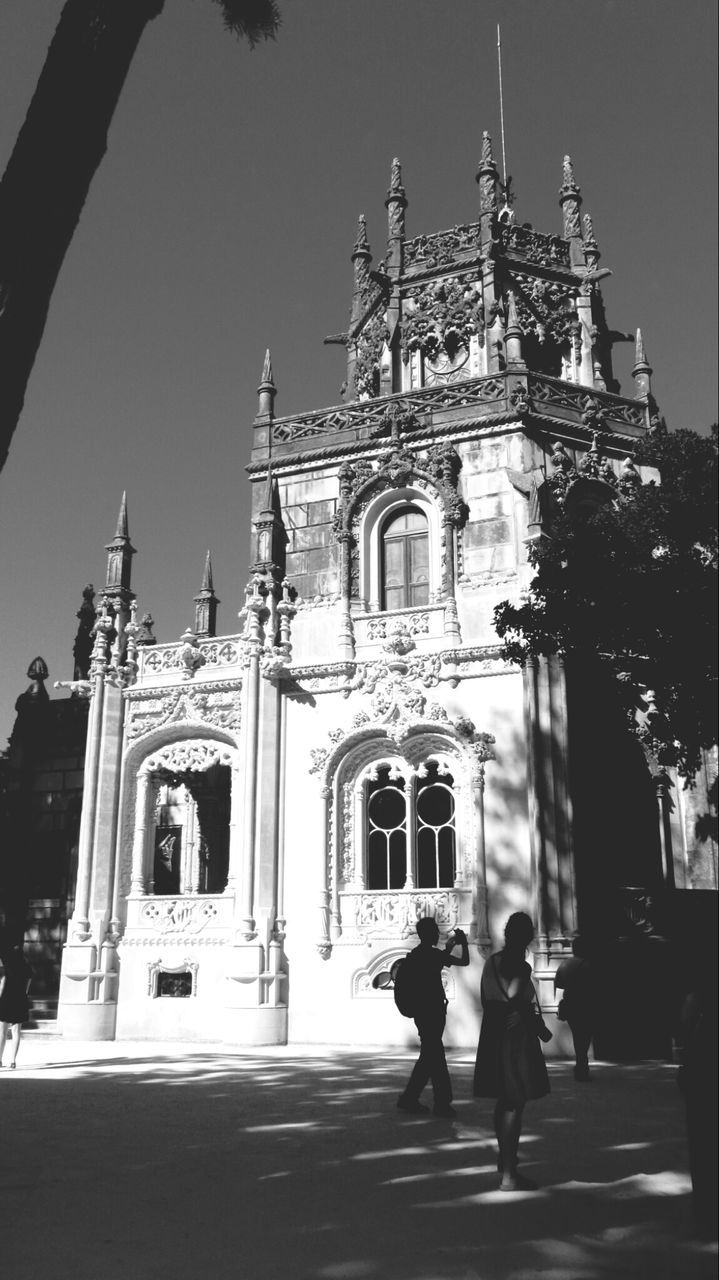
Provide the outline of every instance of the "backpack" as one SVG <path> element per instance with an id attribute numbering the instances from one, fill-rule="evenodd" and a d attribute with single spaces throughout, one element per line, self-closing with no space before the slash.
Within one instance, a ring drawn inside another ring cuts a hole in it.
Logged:
<path id="1" fill-rule="evenodd" d="M 418 980 L 419 976 L 416 962 L 412 958 L 416 952 L 411 952 L 394 962 L 390 970 L 393 980 L 393 992 L 395 1004 L 403 1017 L 414 1018 L 421 1004 L 422 994 Z"/>

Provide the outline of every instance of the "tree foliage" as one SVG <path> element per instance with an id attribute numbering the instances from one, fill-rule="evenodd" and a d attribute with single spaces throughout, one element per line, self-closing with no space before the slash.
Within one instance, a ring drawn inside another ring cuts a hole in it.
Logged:
<path id="1" fill-rule="evenodd" d="M 0 185 L 0 466 L 1 470 L 23 407 L 27 386 L 42 337 L 55 283 L 79 221 L 91 183 L 106 150 L 108 130 L 138 44 L 147 24 L 163 11 L 165 0 L 66 0 L 24 122 Z M 280 17 L 274 0 L 218 0 L 227 29 L 251 44 L 275 35 Z"/>
<path id="2" fill-rule="evenodd" d="M 505 658 L 520 665 L 540 655 L 558 654 L 600 663 L 615 677 L 629 725 L 659 766 L 674 766 L 689 781 L 699 766 L 702 751 L 716 744 L 717 427 L 709 438 L 688 429 L 669 433 L 662 423 L 637 447 L 635 462 L 658 470 L 661 480 L 642 484 L 632 465 L 625 464 L 624 479 L 602 501 L 584 505 L 565 502 L 574 478 L 560 471 L 547 482 L 552 492 L 549 534 L 531 545 L 528 559 L 537 572 L 521 603 L 501 602 L 494 614 Z"/>

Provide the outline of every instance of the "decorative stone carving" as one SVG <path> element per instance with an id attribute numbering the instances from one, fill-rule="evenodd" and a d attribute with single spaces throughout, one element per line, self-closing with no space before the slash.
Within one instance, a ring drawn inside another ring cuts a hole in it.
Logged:
<path id="1" fill-rule="evenodd" d="M 141 907 L 141 923 L 150 925 L 159 933 L 163 935 L 175 934 L 190 935 L 199 933 L 209 925 L 214 923 L 218 916 L 218 910 L 216 904 L 210 900 L 153 898 Z"/>
<path id="2" fill-rule="evenodd" d="M 241 681 L 179 691 L 175 689 L 165 692 L 161 690 L 151 692 L 149 696 L 134 689 L 128 700 L 126 719 L 126 731 L 129 740 L 135 740 L 167 723 L 183 721 L 200 722 L 235 731 L 239 728 L 241 717 Z"/>
<path id="3" fill-rule="evenodd" d="M 380 393 L 380 376 L 382 352 L 389 340 L 389 331 L 383 309 L 366 322 L 361 330 L 357 339 L 355 371 L 355 389 L 357 397 L 376 398 Z"/>
<path id="4" fill-rule="evenodd" d="M 233 766 L 234 758 L 233 750 L 218 743 L 199 740 L 191 740 L 165 744 L 159 751 L 148 757 L 144 767 L 147 772 L 154 773 L 163 770 L 176 774 L 188 771 L 204 771 L 217 764 Z"/>
<path id="5" fill-rule="evenodd" d="M 453 264 L 459 256 L 463 259 L 478 253 L 479 223 L 458 225 L 446 231 L 415 237 L 405 242 L 404 258 L 405 268 L 420 267 L 430 269 Z"/>
<path id="6" fill-rule="evenodd" d="M 499 232 L 498 241 L 499 248 L 509 254 L 548 268 L 558 268 L 568 269 L 570 265 L 568 244 L 558 236 L 541 234 L 528 225 L 513 225 L 503 224 Z"/>
<path id="7" fill-rule="evenodd" d="M 420 351 L 427 360 L 436 361 L 444 351 L 451 361 L 461 349 L 468 350 L 471 336 L 478 333 L 482 327 L 481 295 L 475 281 L 440 280 L 432 284 L 410 288 L 406 295 L 406 309 L 402 321 L 401 348 L 406 362 L 411 351 Z"/>
<path id="8" fill-rule="evenodd" d="M 542 344 L 551 342 L 559 346 L 572 343 L 574 325 L 576 317 L 575 294 L 572 289 L 563 284 L 513 270 L 511 278 L 515 299 L 518 322 L 523 334 L 532 335 Z"/>

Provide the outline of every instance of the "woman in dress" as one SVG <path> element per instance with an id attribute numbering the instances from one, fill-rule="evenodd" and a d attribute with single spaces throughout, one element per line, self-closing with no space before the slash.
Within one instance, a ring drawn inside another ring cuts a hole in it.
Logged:
<path id="1" fill-rule="evenodd" d="M 549 1092 L 549 1082 L 537 1032 L 543 1029 L 530 967 L 525 958 L 527 949 L 534 936 L 533 923 L 527 914 L 519 912 L 510 916 L 505 929 L 505 944 L 503 949 L 489 957 L 483 969 L 481 988 L 483 1015 L 474 1076 L 474 1096 L 495 1098 L 494 1121 L 499 1151 L 500 1191 L 535 1190 L 535 1184 L 517 1173 L 518 1150 L 524 1106 L 527 1100 L 544 1096 Z"/>
<path id="2" fill-rule="evenodd" d="M 30 973 L 21 947 L 18 945 L 13 947 L 3 961 L 4 975 L 0 982 L 0 1064 L 1 1066 L 7 1038 L 8 1028 L 12 1026 L 12 1041 L 8 1066 L 11 1071 L 15 1069 L 21 1034 L 22 1023 L 27 1021 L 29 1014 L 28 990 L 30 985 Z"/>

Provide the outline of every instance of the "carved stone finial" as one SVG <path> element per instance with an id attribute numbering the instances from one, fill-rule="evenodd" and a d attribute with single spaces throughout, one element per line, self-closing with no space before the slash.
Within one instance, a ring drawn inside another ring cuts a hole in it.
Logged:
<path id="1" fill-rule="evenodd" d="M 206 555 L 202 584 L 199 595 L 194 598 L 195 608 L 195 634 L 199 636 L 214 637 L 216 633 L 216 619 L 217 607 L 220 602 L 214 593 L 211 557 L 209 549 Z"/>
<path id="2" fill-rule="evenodd" d="M 564 226 L 563 233 L 565 238 L 572 240 L 581 238 L 580 208 L 582 203 L 580 189 L 575 181 L 572 162 L 569 156 L 565 155 L 563 165 L 563 183 L 559 190 L 560 198 L 559 202 L 563 212 Z"/>
<path id="3" fill-rule="evenodd" d="M 274 402 L 277 392 L 276 386 L 274 382 L 270 349 L 268 348 L 265 353 L 261 381 L 257 389 L 258 399 L 258 411 L 254 422 L 262 422 L 274 416 Z"/>
<path id="4" fill-rule="evenodd" d="M 95 623 L 94 588 L 92 584 L 87 584 L 82 593 L 83 598 L 81 606 L 76 615 L 79 621 L 79 625 L 73 648 L 74 667 L 73 672 L 73 680 L 84 680 L 88 678 L 92 651 L 92 631 Z"/>
<path id="5" fill-rule="evenodd" d="M 128 526 L 127 505 L 127 498 L 126 491 L 123 492 L 118 518 L 116 533 L 116 538 L 129 538 Z"/>
<path id="6" fill-rule="evenodd" d="M 518 317 L 515 294 L 511 289 L 508 294 L 507 311 L 507 322 L 505 332 L 505 348 L 507 365 L 517 366 L 523 364 L 522 341 L 522 332 Z"/>
<path id="7" fill-rule="evenodd" d="M 637 398 L 645 398 L 651 396 L 651 376 L 653 371 L 647 360 L 642 331 L 638 328 L 636 332 L 635 361 L 632 374 L 635 384 Z"/>
<path id="8" fill-rule="evenodd" d="M 403 244 L 405 237 L 405 212 L 408 203 L 405 191 L 401 181 L 401 168 L 399 160 L 395 158 L 392 163 L 390 186 L 384 203 L 388 213 L 388 228 L 386 269 L 389 275 L 397 274 L 402 267 Z"/>
<path id="9" fill-rule="evenodd" d="M 493 156 L 491 138 L 488 132 L 484 131 L 483 136 L 481 156 L 476 178 L 480 189 L 480 215 L 486 222 L 481 233 L 483 241 L 490 237 L 490 227 L 491 219 L 497 210 L 497 195 L 500 183 L 498 171 Z"/>
<path id="10" fill-rule="evenodd" d="M 131 561 L 135 551 L 130 542 L 128 524 L 126 492 L 123 492 L 118 518 L 116 532 L 112 541 L 105 548 L 108 554 L 105 586 L 103 590 L 103 598 L 112 604 L 114 611 L 120 615 L 128 611 L 130 601 L 133 596 L 130 586 L 131 580 Z"/>
<path id="11" fill-rule="evenodd" d="M 150 613 L 146 612 L 142 617 L 136 629 L 135 636 L 135 641 L 138 647 L 152 646 L 158 642 L 153 632 L 154 620 Z"/>
<path id="12" fill-rule="evenodd" d="M 601 256 L 593 227 L 593 222 L 590 214 L 585 214 L 583 219 L 584 233 L 584 246 L 585 258 L 587 265 L 590 270 L 594 270 L 599 262 Z"/>

